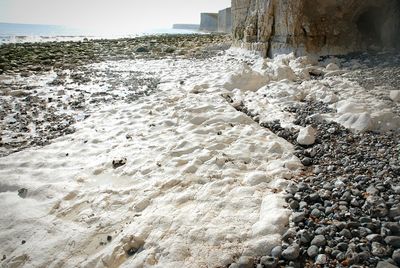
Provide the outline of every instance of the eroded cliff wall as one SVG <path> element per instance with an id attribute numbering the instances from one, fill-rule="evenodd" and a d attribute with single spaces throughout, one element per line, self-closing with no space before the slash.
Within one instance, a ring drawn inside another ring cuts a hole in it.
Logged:
<path id="1" fill-rule="evenodd" d="M 227 8 L 220 11 L 219 10 L 218 17 L 218 32 L 229 33 L 233 32 L 232 31 L 232 23 L 231 8 Z"/>
<path id="2" fill-rule="evenodd" d="M 218 13 L 201 13 L 201 19 L 200 28 L 199 30 L 203 31 L 212 32 L 216 32 L 218 29 Z"/>
<path id="3" fill-rule="evenodd" d="M 232 0 L 233 35 L 237 45 L 241 45 L 247 48 L 258 50 L 265 56 L 273 56 L 280 53 L 293 52 L 299 55 L 307 53 L 315 53 L 320 55 L 337 54 L 344 54 L 350 52 L 393 47 L 398 47 L 400 42 L 400 0 Z"/>

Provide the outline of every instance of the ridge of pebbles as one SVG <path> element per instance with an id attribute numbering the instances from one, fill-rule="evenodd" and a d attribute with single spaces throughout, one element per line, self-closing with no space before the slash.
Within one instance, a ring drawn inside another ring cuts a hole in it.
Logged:
<path id="1" fill-rule="evenodd" d="M 243 258 L 229 267 L 349 267 L 400 267 L 400 153 L 399 134 L 396 130 L 383 133 L 373 132 L 353 132 L 335 122 L 315 121 L 311 115 L 332 112 L 328 105 L 321 102 L 307 101 L 302 105 L 295 105 L 285 109 L 295 116 L 294 124 L 303 127 L 312 127 L 317 131 L 315 143 L 308 145 L 302 145 L 297 142 L 299 130 L 292 128 L 283 128 L 278 120 L 265 123 L 259 123 L 259 116 L 242 104 L 234 107 L 261 125 L 293 144 L 296 149 L 295 153 L 305 167 L 301 175 L 292 179 L 294 181 L 286 188 L 286 200 L 292 213 L 289 229 L 282 237 L 282 245 L 278 246 L 265 256 L 253 258 L 243 265 Z M 353 78 L 360 79 L 360 75 L 353 74 Z M 385 81 L 377 81 L 379 85 Z"/>

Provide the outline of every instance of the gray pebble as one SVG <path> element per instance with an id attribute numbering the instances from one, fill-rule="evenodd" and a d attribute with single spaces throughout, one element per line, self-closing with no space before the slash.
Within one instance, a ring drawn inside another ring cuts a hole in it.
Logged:
<path id="1" fill-rule="evenodd" d="M 311 240 L 311 245 L 314 245 L 319 247 L 327 245 L 326 244 L 326 240 L 324 236 L 325 235 L 317 235 L 317 237 L 316 235 L 312 241 Z"/>
<path id="2" fill-rule="evenodd" d="M 295 260 L 299 257 L 300 251 L 300 247 L 296 244 L 294 244 L 290 246 L 282 252 L 282 257 L 286 260 Z"/>
<path id="3" fill-rule="evenodd" d="M 317 246 L 313 245 L 311 246 L 307 249 L 307 253 L 309 257 L 313 258 L 318 255 L 319 251 L 319 248 Z"/>
<path id="4" fill-rule="evenodd" d="M 319 254 L 316 259 L 315 264 L 320 265 L 326 264 L 328 259 L 326 255 L 324 254 Z"/>
<path id="5" fill-rule="evenodd" d="M 400 265 L 400 249 L 398 249 L 394 251 L 392 255 L 392 259 L 398 264 L 396 265 Z"/>
<path id="6" fill-rule="evenodd" d="M 352 234 L 351 234 L 350 230 L 346 229 L 342 229 L 344 230 L 340 231 L 339 235 L 344 237 L 350 239 L 352 238 Z"/>
<path id="7" fill-rule="evenodd" d="M 311 166 L 313 164 L 313 160 L 312 159 L 308 157 L 304 157 L 301 161 L 301 163 L 305 166 Z"/>
<path id="8" fill-rule="evenodd" d="M 377 242 L 382 241 L 382 236 L 378 234 L 369 234 L 371 235 L 367 235 L 366 238 L 368 241 L 373 242 Z"/>
<path id="9" fill-rule="evenodd" d="M 377 264 L 376 268 L 398 268 L 397 266 L 386 261 L 381 261 Z"/>
<path id="10" fill-rule="evenodd" d="M 396 205 L 398 206 L 393 206 L 389 211 L 389 216 L 393 218 L 400 216 L 400 205 Z"/>
<path id="11" fill-rule="evenodd" d="M 294 201 L 291 201 L 289 205 L 291 209 L 295 210 L 299 209 L 300 206 L 298 201 L 296 200 L 292 200 Z"/>
<path id="12" fill-rule="evenodd" d="M 299 238 L 301 243 L 304 244 L 308 244 L 311 240 L 312 238 L 310 234 L 307 230 L 300 230 L 297 234 Z"/>
<path id="13" fill-rule="evenodd" d="M 371 253 L 375 256 L 379 257 L 383 257 L 386 256 L 387 252 L 387 251 L 386 247 L 381 244 L 377 242 L 372 242 L 371 249 Z"/>
<path id="14" fill-rule="evenodd" d="M 318 209 L 316 208 L 311 211 L 311 215 L 317 218 L 321 217 L 322 216 L 322 212 Z"/>
<path id="15" fill-rule="evenodd" d="M 274 257 L 270 256 L 263 256 L 260 261 L 260 262 L 264 267 L 265 268 L 274 268 L 278 266 L 278 259 Z"/>
<path id="16" fill-rule="evenodd" d="M 387 236 L 384 241 L 385 241 L 385 243 L 394 247 L 395 248 L 400 248 L 400 236 Z"/>
<path id="17" fill-rule="evenodd" d="M 337 248 L 341 251 L 346 251 L 348 248 L 348 244 L 344 242 L 341 242 L 337 244 Z"/>
<path id="18" fill-rule="evenodd" d="M 246 256 L 241 256 L 238 261 L 237 264 L 238 262 L 238 268 L 253 268 L 254 264 L 254 259 L 252 257 Z"/>
<path id="19" fill-rule="evenodd" d="M 294 195 L 295 194 L 297 193 L 299 189 L 298 188 L 295 184 L 291 184 L 287 186 L 286 189 L 287 192 Z"/>
<path id="20" fill-rule="evenodd" d="M 281 246 L 277 246 L 273 248 L 271 252 L 271 254 L 273 257 L 280 258 L 282 254 L 282 248 Z"/>
<path id="21" fill-rule="evenodd" d="M 295 230 L 291 228 L 292 229 L 288 229 L 282 236 L 282 240 L 284 241 L 288 241 L 290 238 L 294 238 L 296 236 L 296 232 Z"/>
<path id="22" fill-rule="evenodd" d="M 296 212 L 292 214 L 292 221 L 296 223 L 299 222 L 303 221 L 305 218 L 305 213 L 303 212 Z"/>

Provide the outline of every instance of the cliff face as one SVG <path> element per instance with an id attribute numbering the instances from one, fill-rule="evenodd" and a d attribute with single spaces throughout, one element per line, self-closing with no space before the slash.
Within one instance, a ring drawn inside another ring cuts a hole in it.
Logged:
<path id="1" fill-rule="evenodd" d="M 356 51 L 361 51 L 371 48 L 396 47 L 400 41 L 400 0 L 232 0 L 233 35 L 237 43 L 252 49 L 259 50 L 265 56 L 272 56 L 276 54 L 293 51 L 297 54 L 303 54 L 307 52 L 323 55 L 332 54 L 343 54 Z"/>
<path id="2" fill-rule="evenodd" d="M 203 31 L 212 32 L 216 32 L 218 29 L 218 13 L 201 13 L 201 19 L 200 28 L 199 30 Z"/>
<path id="3" fill-rule="evenodd" d="M 233 32 L 232 31 L 232 23 L 231 8 L 227 8 L 220 11 L 219 10 L 218 17 L 218 32 L 229 33 Z"/>

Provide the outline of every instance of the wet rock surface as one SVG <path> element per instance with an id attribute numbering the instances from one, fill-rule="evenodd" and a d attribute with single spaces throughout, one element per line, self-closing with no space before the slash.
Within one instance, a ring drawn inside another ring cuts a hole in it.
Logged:
<path id="1" fill-rule="evenodd" d="M 214 56 L 229 47 L 229 37 L 225 35 L 215 34 L 208 35 L 170 35 L 148 36 L 131 39 L 103 40 L 89 40 L 81 42 L 58 42 L 36 43 L 4 44 L 0 46 L 0 157 L 33 146 L 43 146 L 49 144 L 53 139 L 75 132 L 75 123 L 88 118 L 92 110 L 117 101 L 131 102 L 143 96 L 148 96 L 157 89 L 160 80 L 155 73 L 135 71 L 94 68 L 92 64 L 125 60 L 154 60 L 163 58 L 180 59 L 206 58 Z"/>

